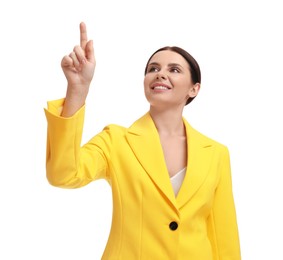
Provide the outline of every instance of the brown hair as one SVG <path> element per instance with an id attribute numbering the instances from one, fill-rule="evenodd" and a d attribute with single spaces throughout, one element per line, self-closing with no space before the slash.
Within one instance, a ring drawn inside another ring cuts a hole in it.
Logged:
<path id="1" fill-rule="evenodd" d="M 167 46 L 159 49 L 152 54 L 148 60 L 145 69 L 145 74 L 147 73 L 148 65 L 152 57 L 158 52 L 166 50 L 172 51 L 177 53 L 181 55 L 187 62 L 189 66 L 189 69 L 190 71 L 193 84 L 200 83 L 201 83 L 201 73 L 200 68 L 197 62 L 188 52 L 181 48 L 176 46 Z M 186 105 L 190 103 L 194 98 L 195 97 L 191 97 L 187 100 Z"/>

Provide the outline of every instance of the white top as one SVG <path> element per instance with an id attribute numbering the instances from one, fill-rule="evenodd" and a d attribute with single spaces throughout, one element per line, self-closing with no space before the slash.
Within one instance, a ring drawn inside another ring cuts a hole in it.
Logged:
<path id="1" fill-rule="evenodd" d="M 174 176 L 170 177 L 170 180 L 176 197 L 179 191 L 185 176 L 186 170 L 186 166 L 185 168 L 181 170 L 177 173 Z"/>

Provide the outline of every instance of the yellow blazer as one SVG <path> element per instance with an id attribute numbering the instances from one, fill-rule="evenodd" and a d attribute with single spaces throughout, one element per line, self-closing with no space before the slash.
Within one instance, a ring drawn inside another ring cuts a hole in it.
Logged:
<path id="1" fill-rule="evenodd" d="M 97 179 L 103 178 L 107 180 L 111 186 L 113 197 L 113 216 L 112 225 L 108 241 L 102 259 L 141 260 L 235 260 L 241 259 L 237 224 L 232 189 L 228 149 L 223 145 L 203 135 L 195 130 L 184 120 L 187 135 L 188 161 L 186 175 L 179 192 L 175 198 L 166 166 L 158 133 L 151 116 L 147 113 L 128 128 L 115 125 L 108 125 L 81 148 L 84 114 L 84 107 L 71 118 L 63 118 L 59 116 L 63 100 L 48 102 L 48 110 L 45 110 L 48 123 L 47 159 L 46 163 L 47 177 L 51 185 L 66 188 L 76 188 L 81 187 Z"/>

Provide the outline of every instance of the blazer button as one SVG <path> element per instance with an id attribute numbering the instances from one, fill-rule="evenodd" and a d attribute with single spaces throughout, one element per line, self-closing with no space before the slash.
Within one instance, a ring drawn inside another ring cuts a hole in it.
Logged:
<path id="1" fill-rule="evenodd" d="M 173 231 L 177 229 L 178 227 L 178 223 L 174 221 L 173 221 L 169 224 L 169 228 Z"/>

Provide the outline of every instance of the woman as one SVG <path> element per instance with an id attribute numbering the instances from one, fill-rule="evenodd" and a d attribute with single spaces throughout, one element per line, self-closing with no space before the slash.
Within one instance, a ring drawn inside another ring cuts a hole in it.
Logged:
<path id="1" fill-rule="evenodd" d="M 76 46 L 71 54 L 63 58 L 62 67 L 68 83 L 66 99 L 49 102 L 46 114 L 48 122 L 47 165 L 47 178 L 52 185 L 67 188 L 81 187 L 97 179 L 104 178 L 111 184 L 113 199 L 113 220 L 108 242 L 102 259 L 169 259 L 214 260 L 219 259 L 240 260 L 240 250 L 235 209 L 233 200 L 228 149 L 225 146 L 201 134 L 192 128 L 182 115 L 184 106 L 197 96 L 200 88 L 201 78 L 200 70 L 197 63 L 191 55 L 177 47 L 167 47 L 160 49 L 151 56 L 146 66 L 144 81 L 144 91 L 150 106 L 149 111 L 128 128 L 110 124 L 83 146 L 80 146 L 83 127 L 85 101 L 95 69 L 95 61 L 92 41 L 88 41 L 85 23 L 80 23 L 80 46 Z"/>

